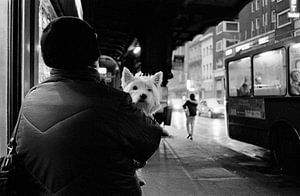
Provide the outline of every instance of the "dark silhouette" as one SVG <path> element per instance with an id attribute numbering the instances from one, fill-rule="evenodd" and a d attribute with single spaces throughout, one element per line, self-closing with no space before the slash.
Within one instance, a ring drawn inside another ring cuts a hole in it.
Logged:
<path id="1" fill-rule="evenodd" d="M 244 81 L 240 87 L 241 88 L 237 89 L 237 95 L 240 96 L 250 96 L 250 85 L 246 76 L 244 79 Z"/>
<path id="2" fill-rule="evenodd" d="M 187 139 L 193 140 L 193 134 L 195 119 L 195 117 L 197 113 L 197 107 L 198 103 L 196 99 L 194 94 L 190 94 L 190 99 L 185 102 L 183 106 L 183 107 L 186 111 L 186 126 L 188 134 Z"/>
<path id="3" fill-rule="evenodd" d="M 94 30 L 85 22 L 77 18 L 71 17 L 61 17 L 51 22 L 44 30 L 41 40 L 42 55 L 47 66 L 52 68 L 51 75 L 48 79 L 35 87 L 26 95 L 21 112 L 21 118 L 17 134 L 17 172 L 18 176 L 17 187 L 19 195 L 117 195 L 141 195 L 141 190 L 135 175 L 135 169 L 134 160 L 143 163 L 148 160 L 158 147 L 161 139 L 162 130 L 155 121 L 147 117 L 132 104 L 129 94 L 109 87 L 100 82 L 100 78 L 95 65 L 100 55 Z"/>

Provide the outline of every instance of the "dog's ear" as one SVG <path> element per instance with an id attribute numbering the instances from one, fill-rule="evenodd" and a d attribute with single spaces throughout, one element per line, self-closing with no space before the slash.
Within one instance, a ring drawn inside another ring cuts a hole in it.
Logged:
<path id="1" fill-rule="evenodd" d="M 123 69 L 121 80 L 121 85 L 123 89 L 129 84 L 127 83 L 129 83 L 134 80 L 134 77 L 132 73 L 125 67 Z"/>
<path id="2" fill-rule="evenodd" d="M 162 83 L 163 73 L 164 72 L 159 71 L 161 72 L 157 72 L 155 75 L 154 74 L 151 78 L 156 86 L 159 87 L 160 87 L 161 83 Z"/>

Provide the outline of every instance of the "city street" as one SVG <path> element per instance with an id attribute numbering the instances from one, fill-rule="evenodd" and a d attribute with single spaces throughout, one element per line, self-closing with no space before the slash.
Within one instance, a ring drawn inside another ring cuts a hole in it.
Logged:
<path id="1" fill-rule="evenodd" d="M 229 139 L 226 135 L 224 118 L 211 119 L 204 116 L 197 116 L 194 133 L 194 139 L 190 140 L 186 139 L 185 118 L 183 111 L 177 110 L 172 113 L 172 125 L 164 127 L 173 136 L 162 140 L 159 151 L 151 158 L 145 167 L 141 169 L 140 174 L 147 184 L 143 187 L 143 194 L 149 196 L 159 195 L 166 196 L 170 195 L 174 196 L 181 195 L 300 195 L 300 181 L 299 177 L 289 176 L 281 174 L 278 170 L 274 169 L 270 163 L 270 156 L 267 150 L 251 145 Z"/>
<path id="2" fill-rule="evenodd" d="M 252 145 L 230 139 L 227 135 L 226 128 L 225 119 L 222 117 L 211 119 L 206 115 L 202 115 L 196 117 L 194 132 L 194 142 L 199 142 L 204 141 L 209 142 L 213 144 L 214 143 L 219 146 L 223 146 L 231 149 L 240 153 L 245 154 L 254 158 L 265 159 L 270 159 L 269 151 L 265 149 Z M 187 134 L 185 126 L 185 118 L 184 113 L 180 110 L 176 110 L 178 111 L 173 111 L 172 122 L 172 126 L 177 129 L 183 131 L 182 136 L 186 136 Z"/>

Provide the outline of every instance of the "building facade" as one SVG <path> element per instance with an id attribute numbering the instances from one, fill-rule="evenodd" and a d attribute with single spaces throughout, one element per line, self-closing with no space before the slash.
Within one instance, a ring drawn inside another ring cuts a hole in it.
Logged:
<path id="1" fill-rule="evenodd" d="M 225 59 L 234 55 L 241 50 L 251 50 L 286 39 L 291 37 L 300 35 L 300 20 L 289 18 L 288 14 L 290 11 L 290 1 L 284 0 L 253 0 L 240 11 L 237 21 L 223 21 L 216 26 L 209 29 L 205 33 L 198 36 L 183 46 L 185 58 L 184 73 L 186 82 L 190 83 L 188 86 L 193 90 L 195 86 L 199 92 L 199 98 L 208 98 L 212 97 L 221 98 L 225 97 L 225 79 L 224 66 Z"/>
<path id="2" fill-rule="evenodd" d="M 187 70 L 187 87 L 188 93 L 192 93 L 193 92 L 196 96 L 197 98 L 201 97 L 202 71 L 202 67 L 201 62 L 202 64 L 201 44 L 201 39 L 204 35 L 198 35 L 190 42 L 188 44 L 188 54 L 186 72 Z"/>
<path id="3" fill-rule="evenodd" d="M 225 95 L 225 84 L 224 73 L 225 68 L 224 63 L 224 51 L 229 47 L 239 42 L 240 38 L 239 27 L 239 22 L 231 21 L 223 21 L 216 26 L 215 40 L 214 59 L 213 73 L 214 79 L 214 97 L 219 98 L 223 98 Z"/>
<path id="4" fill-rule="evenodd" d="M 211 28 L 200 38 L 201 46 L 201 54 L 202 58 L 201 65 L 201 72 L 202 70 L 201 78 L 202 82 L 201 87 L 201 94 L 200 98 L 209 98 L 214 97 L 214 82 L 213 75 L 214 55 L 213 51 L 214 49 L 214 44 L 215 28 Z"/>

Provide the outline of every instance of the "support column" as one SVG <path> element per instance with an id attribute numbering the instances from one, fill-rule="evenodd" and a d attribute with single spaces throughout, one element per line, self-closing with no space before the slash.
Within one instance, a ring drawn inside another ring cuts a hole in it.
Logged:
<path id="1" fill-rule="evenodd" d="M 166 86 L 169 78 L 170 80 L 173 76 L 171 72 L 172 45 L 172 41 L 171 20 L 166 20 L 160 19 L 162 20 L 155 20 L 159 22 L 149 22 L 148 25 L 144 29 L 143 34 L 138 38 L 141 45 L 142 50 L 141 54 L 142 70 L 143 73 L 148 73 L 153 74 L 159 71 L 163 71 L 164 76 L 163 77 L 163 81 L 162 86 Z"/>

